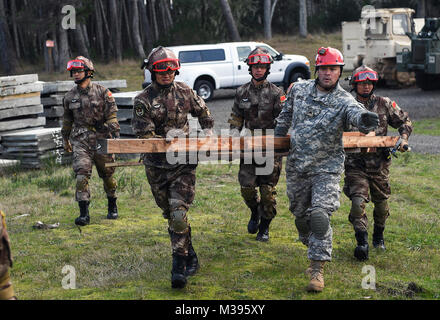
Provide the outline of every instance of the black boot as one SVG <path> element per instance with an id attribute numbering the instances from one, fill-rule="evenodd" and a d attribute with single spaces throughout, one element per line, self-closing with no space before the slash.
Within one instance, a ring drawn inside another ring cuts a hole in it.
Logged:
<path id="1" fill-rule="evenodd" d="M 269 239 L 269 226 L 272 220 L 273 219 L 266 219 L 263 217 L 262 216 L 261 221 L 259 226 L 259 230 L 256 239 L 258 241 L 267 242 Z"/>
<path id="2" fill-rule="evenodd" d="M 85 226 L 89 224 L 90 223 L 89 208 L 88 210 L 89 205 L 89 201 L 80 201 L 78 202 L 80 210 L 80 215 L 79 217 L 75 219 L 75 224 L 79 226 Z"/>
<path id="3" fill-rule="evenodd" d="M 386 249 L 384 242 L 383 231 L 384 233 L 384 227 L 380 227 L 376 225 L 374 225 L 373 240 L 373 244 L 374 248 L 378 248 L 384 250 Z"/>
<path id="4" fill-rule="evenodd" d="M 171 274 L 172 274 L 171 282 L 172 288 L 183 288 L 186 286 L 187 280 L 185 274 L 185 269 L 186 261 L 187 257 L 181 255 L 175 254 L 173 254 L 173 262 Z"/>
<path id="5" fill-rule="evenodd" d="M 259 203 L 256 207 L 252 208 L 251 209 L 251 217 L 248 224 L 248 231 L 250 234 L 254 234 L 257 233 L 260 221 L 261 213 L 261 207 Z"/>
<path id="6" fill-rule="evenodd" d="M 108 212 L 107 219 L 110 219 L 114 220 L 118 218 L 118 210 L 116 202 L 117 198 L 115 197 L 108 197 Z"/>
<path id="7" fill-rule="evenodd" d="M 354 256 L 360 261 L 368 260 L 368 252 L 369 248 L 368 241 L 368 232 L 366 231 L 357 231 L 356 230 L 355 235 L 357 242 L 357 246 L 354 251 Z"/>
<path id="8" fill-rule="evenodd" d="M 186 269 L 185 274 L 187 277 L 192 276 L 197 272 L 200 266 L 199 264 L 197 255 L 192 245 L 191 234 L 191 227 L 189 227 L 189 242 L 188 255 L 186 259 Z"/>

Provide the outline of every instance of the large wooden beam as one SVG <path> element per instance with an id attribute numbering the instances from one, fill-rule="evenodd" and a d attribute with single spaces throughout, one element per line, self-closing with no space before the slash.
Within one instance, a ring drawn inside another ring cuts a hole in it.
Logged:
<path id="1" fill-rule="evenodd" d="M 99 141 L 100 148 L 100 152 L 106 154 L 126 154 L 149 153 L 184 152 L 203 152 L 208 151 L 221 153 L 257 150 L 268 151 L 274 150 L 278 151 L 289 150 L 290 145 L 290 141 L 289 137 L 260 136 L 252 137 L 220 137 L 175 139 L 174 141 L 168 142 L 164 138 L 141 139 L 111 139 Z M 400 137 L 382 136 L 361 136 L 350 133 L 343 136 L 344 149 L 361 148 L 388 147 L 394 147 Z"/>

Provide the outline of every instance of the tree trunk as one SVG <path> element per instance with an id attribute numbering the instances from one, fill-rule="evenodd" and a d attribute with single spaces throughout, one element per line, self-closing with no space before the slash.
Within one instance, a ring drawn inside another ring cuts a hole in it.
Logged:
<path id="1" fill-rule="evenodd" d="M 226 24 L 229 34 L 230 38 L 235 42 L 241 41 L 241 40 L 236 24 L 229 5 L 228 0 L 220 0 L 221 5 L 224 16 L 225 16 Z"/>
<path id="2" fill-rule="evenodd" d="M 155 4 L 156 0 L 148 0 L 149 7 L 151 16 L 152 26 L 153 24 L 153 29 L 154 41 L 157 41 L 159 38 L 159 32 L 156 15 Z"/>
<path id="3" fill-rule="evenodd" d="M 105 34 L 105 42 L 107 45 L 105 57 L 106 57 L 106 60 L 110 60 L 110 57 L 115 56 L 115 47 L 111 37 L 110 30 L 109 25 L 108 27 L 107 19 L 103 4 L 101 0 L 95 0 L 97 1 L 100 8 L 101 14 L 102 17 Z"/>
<path id="4" fill-rule="evenodd" d="M 129 10 L 131 10 L 130 5 L 131 7 L 131 0 L 127 1 L 122 1 L 121 3 L 122 9 L 122 13 L 125 23 L 124 22 L 126 33 L 122 38 L 124 39 L 125 37 L 128 46 L 136 50 L 135 46 L 132 39 L 132 34 L 131 36 L 132 31 L 130 27 L 130 18 L 128 13 L 127 12 L 127 3 L 128 1 Z M 121 25 L 121 30 L 122 28 L 122 23 Z"/>
<path id="5" fill-rule="evenodd" d="M 15 53 L 13 49 L 11 38 L 9 31 L 8 24 L 6 18 L 6 14 L 5 10 L 4 1 L 0 0 L 0 60 L 2 64 L 2 68 L 6 74 L 14 74 L 17 65 L 17 61 Z"/>
<path id="6" fill-rule="evenodd" d="M 75 50 L 78 54 L 86 57 L 89 58 L 89 52 L 85 42 L 83 31 L 82 23 L 77 23 L 76 28 L 74 31 L 75 37 Z"/>
<path id="7" fill-rule="evenodd" d="M 308 32 L 307 31 L 307 11 L 306 0 L 299 0 L 299 33 L 301 37 L 307 37 Z"/>
<path id="8" fill-rule="evenodd" d="M 20 47 L 18 33 L 17 25 L 16 20 L 16 0 L 10 0 L 11 18 L 12 27 L 13 31 L 13 35 L 15 47 L 16 54 L 18 59 L 22 58 L 21 57 Z"/>
<path id="9" fill-rule="evenodd" d="M 99 1 L 95 0 L 94 5 L 94 15 L 95 19 L 96 40 L 98 47 L 98 51 L 101 56 L 103 56 L 105 51 L 104 46 L 103 24 L 102 18 Z"/>
<path id="10" fill-rule="evenodd" d="M 142 44 L 141 38 L 139 32 L 139 19 L 138 4 L 138 0 L 130 0 L 130 7 L 132 23 L 132 29 L 133 41 L 136 52 L 139 57 L 143 59 L 146 57 L 145 54 Z"/>
<path id="11" fill-rule="evenodd" d="M 114 56 L 118 63 L 122 63 L 122 52 L 121 29 L 119 24 L 118 9 L 116 0 L 109 0 L 110 20 L 111 21 L 112 21 L 111 33 L 114 37 L 108 40 L 113 42 L 113 43 L 115 50 L 115 56 Z"/>
<path id="12" fill-rule="evenodd" d="M 149 52 L 151 51 L 153 47 L 153 43 L 151 35 L 151 30 L 147 13 L 147 9 L 145 4 L 143 0 L 139 0 L 138 2 L 139 6 L 139 10 L 140 14 L 142 27 L 143 43 L 146 47 L 148 53 Z"/>
<path id="13" fill-rule="evenodd" d="M 60 26 L 58 29 L 58 49 L 59 53 L 58 56 L 59 56 L 58 60 L 59 66 L 55 68 L 62 72 L 66 70 L 67 63 L 70 59 L 69 45 L 67 31 L 63 28 Z"/>

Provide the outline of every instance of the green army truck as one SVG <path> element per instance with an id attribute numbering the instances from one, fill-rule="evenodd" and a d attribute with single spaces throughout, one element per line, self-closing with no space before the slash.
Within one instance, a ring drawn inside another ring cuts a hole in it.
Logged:
<path id="1" fill-rule="evenodd" d="M 440 18 L 425 18 L 425 24 L 421 31 L 417 33 L 413 32 L 406 32 L 407 36 L 411 39 L 411 51 L 404 49 L 396 55 L 397 70 L 401 72 L 408 72 L 415 71 L 416 85 L 423 90 L 431 90 L 440 89 Z"/>

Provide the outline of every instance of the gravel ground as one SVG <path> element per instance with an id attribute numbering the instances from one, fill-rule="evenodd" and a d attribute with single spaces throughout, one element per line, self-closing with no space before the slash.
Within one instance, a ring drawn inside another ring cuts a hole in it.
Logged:
<path id="1" fill-rule="evenodd" d="M 403 109 L 408 112 L 412 120 L 417 120 L 431 118 L 440 118 L 440 90 L 434 91 L 424 91 L 418 88 L 413 87 L 404 89 L 387 89 L 381 88 L 377 89 L 376 94 L 386 96 L 395 101 Z M 225 129 L 229 128 L 227 121 L 231 112 L 235 91 L 234 89 L 216 90 L 214 99 L 207 104 L 214 117 L 215 121 L 215 129 L 219 134 L 221 129 Z M 418 135 L 414 132 L 409 141 L 413 152 L 421 153 L 440 154 L 440 136 L 434 136 Z M 347 85 L 343 82 L 343 88 L 348 89 Z"/>

